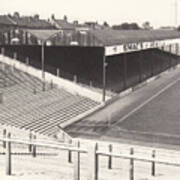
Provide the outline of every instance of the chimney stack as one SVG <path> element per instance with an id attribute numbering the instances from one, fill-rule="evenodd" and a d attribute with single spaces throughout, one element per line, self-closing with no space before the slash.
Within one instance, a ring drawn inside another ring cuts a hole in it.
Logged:
<path id="1" fill-rule="evenodd" d="M 52 21 L 53 20 L 55 20 L 55 15 L 53 13 L 51 16 Z"/>

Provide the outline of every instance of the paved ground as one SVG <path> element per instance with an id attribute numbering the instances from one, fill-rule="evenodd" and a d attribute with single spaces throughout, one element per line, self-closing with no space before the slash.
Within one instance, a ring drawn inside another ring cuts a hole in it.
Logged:
<path id="1" fill-rule="evenodd" d="M 37 180 L 73 180 L 74 171 L 73 173 L 74 154 L 72 154 L 72 163 L 68 162 L 68 151 L 57 151 L 57 149 L 54 153 L 57 155 L 39 156 L 38 154 L 36 158 L 27 155 L 23 156 L 12 156 L 12 176 L 6 176 L 5 171 L 6 157 L 3 155 L 0 156 L 0 176 L 2 180 L 28 180 L 32 179 Z M 134 180 L 169 180 L 172 175 L 174 180 L 179 179 L 179 175 L 180 167 L 161 165 L 156 164 L 156 173 L 155 177 L 151 177 L 151 163 L 138 161 L 134 161 Z M 130 163 L 129 159 L 116 158 L 112 158 L 112 169 L 108 169 L 108 157 L 103 156 L 99 156 L 99 165 L 98 167 L 99 171 L 98 176 L 98 180 L 108 180 L 113 178 L 114 180 L 118 179 L 129 180 Z M 176 151 L 169 151 L 161 149 L 156 149 L 156 155 L 157 159 L 164 160 L 168 160 L 169 162 L 180 163 L 180 153 Z M 89 156 L 86 154 L 81 154 L 80 159 L 81 164 L 80 167 L 80 180 L 87 180 L 87 175 L 90 168 L 93 168 L 88 164 Z M 113 144 L 113 153 L 120 154 L 128 155 L 132 146 L 128 145 L 118 144 Z M 152 148 L 134 146 L 135 155 L 143 157 L 151 157 L 152 153 Z M 98 150 L 104 152 L 108 152 L 108 143 L 99 143 Z M 20 149 L 20 147 L 16 148 L 12 147 L 13 152 L 26 152 L 27 148 Z M 89 142 L 85 141 L 82 141 L 81 146 L 83 149 L 87 148 L 87 142 L 89 147 Z M 45 149 L 39 149 L 38 147 L 37 152 L 45 151 Z M 0 152 L 4 151 L 0 145 Z M 46 152 L 53 153 L 53 151 L 48 151 L 46 148 Z"/>
<path id="2" fill-rule="evenodd" d="M 115 102 L 109 105 L 105 108 L 91 116 L 78 122 L 67 128 L 67 131 L 73 135 L 79 137 L 91 137 L 93 136 L 100 139 L 105 139 L 118 140 L 120 141 L 125 139 L 129 140 L 153 143 L 158 143 L 176 145 L 180 145 L 180 119 L 179 121 L 180 113 L 180 68 L 176 68 L 165 74 L 160 78 L 137 90 L 125 97 L 121 98 Z"/>

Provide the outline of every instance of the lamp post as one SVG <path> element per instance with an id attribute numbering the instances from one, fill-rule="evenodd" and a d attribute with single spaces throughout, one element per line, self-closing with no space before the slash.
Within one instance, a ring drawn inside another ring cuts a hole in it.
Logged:
<path id="1" fill-rule="evenodd" d="M 44 56 L 45 58 L 44 51 L 45 53 L 44 49 L 45 45 L 45 40 L 42 40 L 41 43 L 41 62 L 42 76 L 42 82 L 43 80 L 42 85 L 42 90 L 45 91 L 45 69 L 44 66 L 45 68 L 44 61 Z"/>
<path id="2" fill-rule="evenodd" d="M 52 38 L 52 37 L 57 35 L 60 31 L 58 30 L 26 30 L 25 33 L 26 31 L 27 35 L 29 34 L 35 37 L 39 40 L 40 40 L 41 50 L 41 66 L 42 74 L 43 86 L 43 90 L 45 90 L 45 46 L 50 38 Z"/>
<path id="3" fill-rule="evenodd" d="M 44 54 L 45 50 L 44 52 L 45 45 L 45 41 L 43 39 L 41 42 L 41 62 L 42 74 L 42 78 L 44 82 L 45 80 L 45 74 L 44 61 L 44 56 L 45 58 Z"/>

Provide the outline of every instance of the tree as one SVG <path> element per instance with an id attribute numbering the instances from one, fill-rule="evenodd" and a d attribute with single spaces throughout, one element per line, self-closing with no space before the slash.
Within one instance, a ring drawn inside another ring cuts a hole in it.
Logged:
<path id="1" fill-rule="evenodd" d="M 65 14 L 63 18 L 65 22 L 66 21 L 67 23 L 68 19 L 66 15 Z"/>
<path id="2" fill-rule="evenodd" d="M 139 30 L 140 28 L 137 23 L 132 23 L 130 24 L 129 25 L 130 29 L 132 29 Z"/>
<path id="3" fill-rule="evenodd" d="M 139 30 L 140 28 L 138 24 L 136 23 L 130 23 L 124 22 L 126 23 L 123 23 L 119 25 L 114 25 L 112 28 L 116 30 Z"/>
<path id="4" fill-rule="evenodd" d="M 109 24 L 105 21 L 104 20 L 103 26 L 105 27 L 109 27 Z"/>
<path id="5" fill-rule="evenodd" d="M 55 20 L 55 15 L 53 13 L 51 16 L 51 19 Z"/>
<path id="6" fill-rule="evenodd" d="M 14 15 L 12 16 L 19 18 L 20 16 L 19 12 L 14 12 Z"/>
<path id="7" fill-rule="evenodd" d="M 148 30 L 154 29 L 151 27 L 153 26 L 151 26 L 149 21 L 147 21 L 142 24 L 143 29 Z"/>
<path id="8" fill-rule="evenodd" d="M 34 19 L 38 20 L 39 18 L 39 14 L 35 14 L 34 17 Z"/>

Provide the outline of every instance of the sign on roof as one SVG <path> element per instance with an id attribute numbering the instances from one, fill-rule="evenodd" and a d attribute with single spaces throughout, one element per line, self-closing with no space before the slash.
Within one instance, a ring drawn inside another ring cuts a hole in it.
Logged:
<path id="1" fill-rule="evenodd" d="M 108 56 L 116 55 L 124 53 L 132 52 L 137 51 L 139 51 L 152 48 L 161 48 L 168 45 L 179 44 L 180 44 L 180 39 L 166 39 L 168 40 L 163 40 L 147 42 L 143 42 L 131 43 L 119 45 L 111 46 L 106 46 L 105 49 L 105 55 Z"/>

